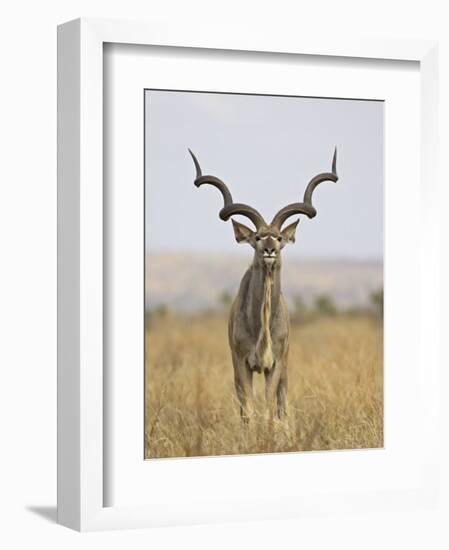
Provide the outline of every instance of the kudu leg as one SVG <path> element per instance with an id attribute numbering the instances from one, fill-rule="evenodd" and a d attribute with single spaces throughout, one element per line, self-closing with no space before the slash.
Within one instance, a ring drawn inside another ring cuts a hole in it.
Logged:
<path id="1" fill-rule="evenodd" d="M 268 371 L 265 371 L 265 393 L 266 401 L 270 416 L 272 419 L 276 408 L 277 418 L 283 418 L 286 413 L 287 380 L 287 375 L 283 370 L 281 364 L 276 364 L 274 368 Z"/>
<path id="2" fill-rule="evenodd" d="M 276 392 L 277 396 L 277 416 L 281 419 L 285 417 L 287 410 L 287 374 L 281 376 L 277 388 Z"/>
<path id="3" fill-rule="evenodd" d="M 253 412 L 253 373 L 244 363 L 240 365 L 240 368 L 235 368 L 235 386 L 236 392 L 240 405 L 240 414 L 243 421 L 247 423 Z"/>
<path id="4" fill-rule="evenodd" d="M 269 417 L 273 418 L 274 414 L 276 395 L 276 390 L 278 385 L 279 379 L 279 370 L 275 364 L 273 368 L 269 370 L 264 370 L 265 382 L 265 392 L 266 404 L 268 409 Z"/>

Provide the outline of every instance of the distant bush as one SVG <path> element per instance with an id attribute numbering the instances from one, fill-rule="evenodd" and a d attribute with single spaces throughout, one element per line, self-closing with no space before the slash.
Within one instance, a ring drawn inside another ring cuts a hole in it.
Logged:
<path id="1" fill-rule="evenodd" d="M 377 314 L 381 317 L 383 316 L 384 310 L 384 293 L 383 288 L 380 288 L 370 294 L 370 301 L 372 306 Z"/>
<path id="2" fill-rule="evenodd" d="M 327 316 L 334 315 L 338 313 L 338 308 L 333 300 L 330 296 L 325 294 L 321 294 L 316 297 L 314 301 L 314 309 L 317 314 L 323 316 Z"/>
<path id="3" fill-rule="evenodd" d="M 221 309 L 225 309 L 226 311 L 231 305 L 233 300 L 233 296 L 226 288 L 219 293 L 218 298 L 218 302 Z"/>
<path id="4" fill-rule="evenodd" d="M 291 314 L 292 320 L 296 322 L 303 322 L 307 319 L 310 314 L 309 308 L 307 306 L 301 295 L 296 294 L 293 299 L 293 306 Z"/>
<path id="5" fill-rule="evenodd" d="M 146 311 L 146 319 L 149 321 L 153 319 L 162 318 L 164 318 L 170 315 L 171 311 L 168 305 L 166 304 L 158 304 L 158 305 Z"/>

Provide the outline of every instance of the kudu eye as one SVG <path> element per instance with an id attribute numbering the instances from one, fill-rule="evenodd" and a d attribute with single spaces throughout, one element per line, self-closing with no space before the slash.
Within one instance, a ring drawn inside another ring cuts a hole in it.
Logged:
<path id="1" fill-rule="evenodd" d="M 280 236 L 276 239 L 280 242 L 282 241 L 282 237 Z"/>
<path id="2" fill-rule="evenodd" d="M 255 239 L 256 241 L 260 241 L 261 237 L 260 239 L 260 236 L 256 235 Z"/>

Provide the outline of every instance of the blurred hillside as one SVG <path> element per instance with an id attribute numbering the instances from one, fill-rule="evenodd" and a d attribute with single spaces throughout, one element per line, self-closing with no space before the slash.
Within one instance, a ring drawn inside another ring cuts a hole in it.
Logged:
<path id="1" fill-rule="evenodd" d="M 245 270 L 251 262 L 251 256 L 196 253 L 187 253 L 156 253 L 146 254 L 146 306 L 149 311 L 162 306 L 173 310 L 191 312 L 215 309 L 226 294 L 234 296 Z M 294 304 L 300 296 L 306 305 L 312 303 L 318 296 L 328 295 L 339 308 L 357 308 L 367 306 L 372 293 L 383 286 L 383 264 L 379 261 L 339 260 L 314 260 L 293 258 L 285 255 L 283 259 L 282 276 L 283 293 L 289 304 Z"/>

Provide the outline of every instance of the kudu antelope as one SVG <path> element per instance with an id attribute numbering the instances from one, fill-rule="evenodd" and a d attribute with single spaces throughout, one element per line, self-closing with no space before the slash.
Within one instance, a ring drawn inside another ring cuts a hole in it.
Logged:
<path id="1" fill-rule="evenodd" d="M 219 213 L 219 217 L 226 222 L 232 215 L 241 215 L 246 217 L 255 225 L 255 231 L 232 219 L 236 242 L 250 244 L 255 251 L 253 261 L 241 280 L 240 288 L 231 308 L 228 328 L 229 344 L 231 349 L 236 393 L 240 404 L 241 416 L 246 421 L 252 412 L 252 381 L 254 372 L 265 374 L 265 395 L 268 406 L 272 411 L 276 400 L 278 418 L 286 414 L 287 374 L 287 363 L 289 343 L 289 319 L 288 310 L 281 291 L 281 251 L 287 243 L 295 243 L 295 233 L 299 219 L 282 229 L 283 223 L 292 216 L 305 214 L 309 219 L 315 217 L 317 212 L 312 203 L 312 195 L 317 186 L 324 181 L 337 181 L 336 162 L 336 148 L 332 163 L 332 171 L 319 174 L 311 179 L 305 190 L 303 201 L 289 204 L 277 212 L 269 225 L 257 210 L 248 205 L 234 202 L 231 194 L 226 184 L 215 176 L 203 175 L 198 161 L 193 153 L 189 150 L 196 168 L 195 186 L 199 187 L 204 184 L 210 184 L 220 191 L 224 200 L 224 206 Z"/>

